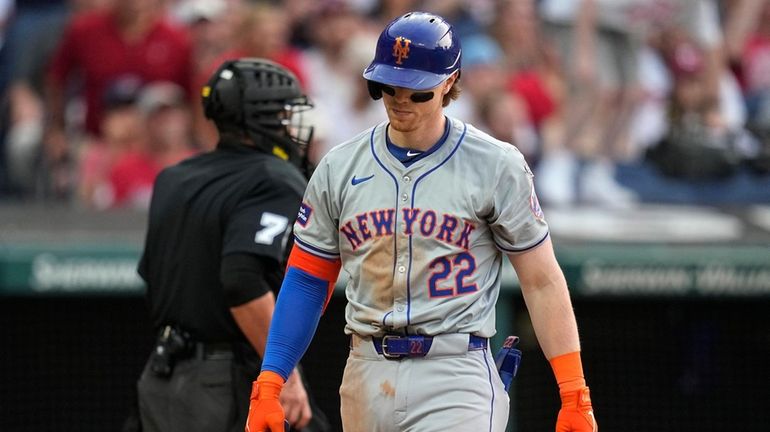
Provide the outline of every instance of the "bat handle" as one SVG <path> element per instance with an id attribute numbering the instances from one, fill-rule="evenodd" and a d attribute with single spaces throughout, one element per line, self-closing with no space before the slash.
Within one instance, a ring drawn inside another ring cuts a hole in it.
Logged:
<path id="1" fill-rule="evenodd" d="M 285 432 L 290 432 L 290 430 L 291 428 L 289 423 L 288 420 L 284 420 L 284 428 Z"/>

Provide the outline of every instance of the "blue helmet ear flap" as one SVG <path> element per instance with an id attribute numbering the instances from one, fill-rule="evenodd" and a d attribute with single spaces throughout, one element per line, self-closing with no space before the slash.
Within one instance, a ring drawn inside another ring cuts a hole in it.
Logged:
<path id="1" fill-rule="evenodd" d="M 373 100 L 378 100 L 382 98 L 382 91 L 381 86 L 379 83 L 369 80 L 367 80 L 367 85 L 369 94 Z"/>

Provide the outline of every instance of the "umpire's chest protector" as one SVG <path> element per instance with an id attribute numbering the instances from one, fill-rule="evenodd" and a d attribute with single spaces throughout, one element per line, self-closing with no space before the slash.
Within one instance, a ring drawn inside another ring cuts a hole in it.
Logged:
<path id="1" fill-rule="evenodd" d="M 388 151 L 385 138 L 386 122 L 331 150 L 322 161 L 310 182 L 295 228 L 299 246 L 322 256 L 340 257 L 349 280 L 346 289 L 348 330 L 361 334 L 379 334 L 388 329 L 406 328 L 409 332 L 427 334 L 458 332 L 490 336 L 494 333 L 494 306 L 499 290 L 503 252 L 515 253 L 534 247 L 547 236 L 548 230 L 534 192 L 531 172 L 519 151 L 511 145 L 494 139 L 470 125 L 451 118 L 450 132 L 445 142 L 437 150 L 407 167 Z"/>

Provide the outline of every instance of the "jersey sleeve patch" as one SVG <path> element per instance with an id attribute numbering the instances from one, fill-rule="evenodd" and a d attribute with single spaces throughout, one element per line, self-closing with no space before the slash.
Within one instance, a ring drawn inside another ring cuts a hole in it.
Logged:
<path id="1" fill-rule="evenodd" d="M 535 218 L 540 221 L 543 221 L 545 217 L 541 206 L 538 199 L 533 183 L 531 183 L 531 189 L 529 201 L 530 205 L 530 209 Z"/>
<path id="2" fill-rule="evenodd" d="M 313 212 L 313 208 L 309 204 L 302 202 L 299 209 L 297 218 L 297 222 L 301 227 L 305 228 L 310 222 L 311 217 Z"/>

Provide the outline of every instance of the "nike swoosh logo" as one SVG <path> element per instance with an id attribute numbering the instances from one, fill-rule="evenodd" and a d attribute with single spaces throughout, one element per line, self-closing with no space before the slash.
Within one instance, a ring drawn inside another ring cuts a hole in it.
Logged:
<path id="1" fill-rule="evenodd" d="M 423 152 L 417 152 L 407 151 L 406 155 L 409 157 L 412 157 L 420 155 Z"/>
<path id="2" fill-rule="evenodd" d="M 370 176 L 362 178 L 358 178 L 358 180 L 354 175 L 353 178 L 351 180 L 351 184 L 354 186 L 367 181 L 373 178 L 374 176 L 375 175 L 370 175 Z"/>

